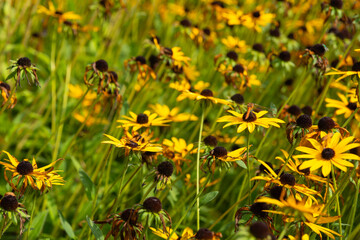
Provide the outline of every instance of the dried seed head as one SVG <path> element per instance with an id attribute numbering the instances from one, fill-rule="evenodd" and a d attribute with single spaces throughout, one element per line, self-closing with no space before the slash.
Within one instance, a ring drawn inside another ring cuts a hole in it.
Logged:
<path id="1" fill-rule="evenodd" d="M 204 137 L 204 141 L 205 145 L 209 146 L 216 147 L 218 142 L 217 141 L 216 137 L 211 135 L 207 136 L 205 139 Z"/>
<path id="2" fill-rule="evenodd" d="M 185 18 L 186 19 L 181 20 L 180 23 L 182 26 L 187 27 L 191 27 L 192 25 L 190 20 Z"/>
<path id="3" fill-rule="evenodd" d="M 226 55 L 227 57 L 235 61 L 237 61 L 238 57 L 238 54 L 234 51 L 229 51 Z"/>
<path id="4" fill-rule="evenodd" d="M 331 6 L 339 9 L 342 9 L 343 3 L 343 1 L 341 0 L 331 0 L 330 3 Z"/>
<path id="5" fill-rule="evenodd" d="M 203 31 L 206 35 L 210 36 L 211 32 L 212 31 L 208 28 L 204 28 Z"/>
<path id="6" fill-rule="evenodd" d="M 289 186 L 294 186 L 296 183 L 295 177 L 291 174 L 289 173 L 285 173 L 283 174 L 282 174 L 280 178 L 280 182 L 285 185 L 286 184 L 291 185 Z"/>
<path id="7" fill-rule="evenodd" d="M 143 207 L 148 211 L 156 213 L 160 212 L 162 208 L 162 206 L 161 202 L 158 198 L 154 197 L 148 197 L 143 203 Z"/>
<path id="8" fill-rule="evenodd" d="M 324 117 L 320 119 L 318 123 L 318 128 L 319 130 L 327 132 L 328 131 L 334 128 L 336 124 L 335 125 L 335 121 L 332 118 L 328 117 Z"/>
<path id="9" fill-rule="evenodd" d="M 315 54 L 319 56 L 323 56 L 325 54 L 326 50 L 323 44 L 317 44 L 313 45 L 311 48 L 310 46 L 310 50 L 314 52 Z"/>
<path id="10" fill-rule="evenodd" d="M 238 104 L 242 104 L 244 103 L 244 99 L 243 95 L 239 94 L 234 94 L 231 98 L 231 100 Z"/>
<path id="11" fill-rule="evenodd" d="M 213 92 L 209 89 L 205 89 L 201 91 L 200 95 L 207 97 L 213 97 Z"/>
<path id="12" fill-rule="evenodd" d="M 30 59 L 26 57 L 21 57 L 23 58 L 19 58 L 17 61 L 17 64 L 22 67 L 30 67 L 31 65 L 31 61 Z"/>
<path id="13" fill-rule="evenodd" d="M 17 172 L 21 175 L 25 175 L 29 174 L 33 172 L 33 168 L 32 164 L 28 161 L 24 161 L 20 162 L 17 166 Z"/>
<path id="14" fill-rule="evenodd" d="M 249 115 L 248 112 L 244 113 L 242 119 L 247 122 L 252 122 L 256 121 L 257 117 L 256 118 L 256 114 L 251 111 L 250 111 Z"/>
<path id="15" fill-rule="evenodd" d="M 297 105 L 293 105 L 289 107 L 287 111 L 292 115 L 297 116 L 301 114 L 301 110 L 300 107 L 297 106 Z"/>
<path id="16" fill-rule="evenodd" d="M 146 60 L 145 57 L 141 56 L 137 56 L 135 59 L 137 63 L 138 62 L 142 65 L 146 64 Z"/>
<path id="17" fill-rule="evenodd" d="M 321 155 L 323 159 L 329 160 L 332 159 L 335 155 L 335 151 L 333 149 L 329 148 L 324 148 L 322 151 Z"/>
<path id="18" fill-rule="evenodd" d="M 257 221 L 259 222 L 254 222 L 250 227 L 250 232 L 254 237 L 262 239 L 268 237 L 266 236 L 270 235 L 270 232 L 266 223 Z"/>
<path id="19" fill-rule="evenodd" d="M 145 124 L 148 123 L 149 120 L 147 115 L 142 113 L 141 113 L 137 115 L 137 123 L 141 124 Z"/>
<path id="20" fill-rule="evenodd" d="M 127 209 L 123 211 L 120 216 L 121 219 L 127 222 L 128 221 L 129 221 L 131 225 L 136 225 L 138 218 L 138 216 L 137 211 L 136 213 L 134 209 Z"/>
<path id="21" fill-rule="evenodd" d="M 311 116 L 313 111 L 312 107 L 308 106 L 306 106 L 301 109 L 303 113 L 309 116 Z"/>
<path id="22" fill-rule="evenodd" d="M 6 211 L 14 211 L 16 210 L 18 206 L 18 202 L 16 197 L 14 193 L 10 192 L 7 192 L 2 198 L 0 202 L 0 207 Z"/>
<path id="23" fill-rule="evenodd" d="M 290 52 L 286 51 L 282 51 L 279 55 L 279 57 L 282 61 L 286 62 L 290 61 L 291 57 L 291 56 Z"/>
<path id="24" fill-rule="evenodd" d="M 252 48 L 254 51 L 260 52 L 264 52 L 264 48 L 262 44 L 258 43 L 257 43 L 253 45 Z"/>
<path id="25" fill-rule="evenodd" d="M 196 232 L 195 239 L 203 240 L 212 239 L 213 239 L 214 233 L 208 229 L 206 228 L 200 228 L 197 233 Z"/>
<path id="26" fill-rule="evenodd" d="M 101 59 L 95 62 L 95 67 L 98 71 L 102 72 L 106 72 L 108 69 L 108 64 L 105 60 Z"/>
<path id="27" fill-rule="evenodd" d="M 270 32 L 269 32 L 271 36 L 275 37 L 279 37 L 280 35 L 280 33 L 279 28 L 275 28 L 275 29 L 270 30 Z"/>
<path id="28" fill-rule="evenodd" d="M 233 66 L 233 71 L 239 73 L 243 73 L 245 69 L 244 68 L 242 64 L 237 64 Z"/>
<path id="29" fill-rule="evenodd" d="M 214 148 L 211 153 L 214 157 L 222 157 L 227 156 L 227 152 L 226 148 L 219 146 L 218 146 Z"/>
<path id="30" fill-rule="evenodd" d="M 259 217 L 264 218 L 268 215 L 268 213 L 263 211 L 264 210 L 269 210 L 269 205 L 265 203 L 259 202 L 255 202 L 257 203 L 252 204 L 250 208 L 250 211 L 255 214 L 255 215 Z"/>
<path id="31" fill-rule="evenodd" d="M 311 117 L 305 114 L 300 116 L 299 117 L 296 121 L 296 123 L 299 127 L 304 128 L 310 128 L 312 125 L 312 121 Z"/>
<path id="32" fill-rule="evenodd" d="M 290 78 L 286 80 L 285 83 L 286 86 L 291 86 L 293 83 L 293 79 Z"/>
<path id="33" fill-rule="evenodd" d="M 172 163 L 168 161 L 165 161 L 161 163 L 157 166 L 157 170 L 160 175 L 165 175 L 163 176 L 170 177 L 172 175 L 174 168 Z"/>

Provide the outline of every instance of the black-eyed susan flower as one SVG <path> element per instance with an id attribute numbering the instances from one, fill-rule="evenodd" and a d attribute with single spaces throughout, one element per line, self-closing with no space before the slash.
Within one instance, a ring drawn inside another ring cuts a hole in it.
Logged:
<path id="1" fill-rule="evenodd" d="M 52 163 L 38 169 L 38 167 L 34 157 L 31 163 L 28 159 L 24 159 L 23 161 L 19 162 L 16 158 L 6 151 L 2 150 L 7 155 L 9 159 L 5 159 L 5 162 L 0 160 L 0 164 L 6 168 L 4 173 L 5 179 L 11 186 L 15 190 L 19 191 L 23 193 L 28 185 L 37 190 L 44 192 L 47 187 L 50 188 L 54 185 L 63 185 L 64 181 L 62 177 L 57 173 L 58 171 L 54 170 L 53 166 L 62 159 L 58 159 Z M 12 172 L 10 179 L 7 174 L 7 171 Z M 16 179 L 16 183 L 14 185 L 14 179 Z"/>
<path id="2" fill-rule="evenodd" d="M 106 74 L 108 70 L 108 64 L 106 60 L 100 59 L 86 66 L 84 76 L 84 80 L 85 84 L 89 86 L 93 86 L 95 81 L 98 80 L 98 94 L 100 91 L 100 89 L 102 82 L 105 78 Z M 88 73 L 91 72 L 90 76 L 88 78 Z"/>
<path id="3" fill-rule="evenodd" d="M 244 15 L 242 25 L 250 29 L 253 29 L 257 31 L 257 32 L 261 32 L 261 27 L 263 27 L 271 23 L 275 17 L 276 15 L 272 13 L 265 13 L 265 11 L 260 7 L 259 7 L 252 12 L 248 14 Z"/>
<path id="4" fill-rule="evenodd" d="M 359 107 L 359 103 L 356 100 L 356 98 L 351 98 L 348 100 L 343 94 L 339 93 L 337 93 L 338 97 L 342 100 L 341 101 L 333 99 L 327 98 L 325 99 L 326 105 L 326 107 L 335 108 L 337 108 L 336 112 L 335 110 L 335 115 L 339 116 L 340 115 L 344 115 L 345 118 L 349 118 L 352 113 Z M 360 116 L 359 114 L 355 114 L 355 116 L 356 120 L 360 121 Z"/>
<path id="5" fill-rule="evenodd" d="M 30 79 L 34 82 L 36 86 L 40 86 L 40 84 L 38 80 L 37 72 L 38 68 L 33 64 L 32 63 L 30 59 L 26 57 L 21 57 L 15 61 L 11 59 L 11 65 L 7 68 L 10 70 L 10 74 L 7 76 L 6 80 L 13 78 L 16 80 L 16 86 L 21 86 L 19 81 L 26 78 L 29 85 L 31 85 Z"/>
<path id="6" fill-rule="evenodd" d="M 103 143 L 110 144 L 114 145 L 119 148 L 124 148 L 125 150 L 125 155 L 129 155 L 130 151 L 137 152 L 160 152 L 162 151 L 162 147 L 160 145 L 151 143 L 151 135 L 150 135 L 146 132 L 139 134 L 135 132 L 130 133 L 129 131 L 125 130 L 124 129 L 124 134 L 123 136 L 120 140 L 112 136 L 105 134 L 103 134 L 111 140 L 103 141 L 101 142 Z"/>
<path id="7" fill-rule="evenodd" d="M 223 99 L 217 98 L 214 97 L 213 92 L 209 89 L 205 89 L 199 93 L 191 92 L 188 90 L 183 91 L 177 98 L 177 101 L 181 101 L 185 99 L 187 99 L 199 101 L 203 100 L 213 102 L 211 103 L 229 105 L 230 107 L 231 103 L 228 101 Z"/>
<path id="8" fill-rule="evenodd" d="M 315 232 L 320 235 L 323 233 L 330 237 L 330 238 L 335 239 L 334 235 L 341 236 L 341 235 L 330 229 L 323 227 L 317 224 L 321 224 L 333 222 L 340 218 L 340 216 L 336 216 L 332 217 L 327 215 L 324 209 L 325 205 L 323 204 L 313 204 L 312 198 L 302 198 L 298 195 L 294 196 L 292 193 L 287 199 L 281 199 L 279 200 L 267 197 L 261 197 L 254 202 L 259 202 L 276 205 L 281 209 L 274 210 L 264 210 L 267 212 L 276 214 L 280 214 L 286 216 L 286 221 L 292 221 L 297 220 L 298 216 L 302 222 Z"/>
<path id="9" fill-rule="evenodd" d="M 40 5 L 37 12 L 41 14 L 44 14 L 48 16 L 53 17 L 57 19 L 59 24 L 58 28 L 58 32 L 60 32 L 62 30 L 61 25 L 63 23 L 66 21 L 71 20 L 80 20 L 81 18 L 81 16 L 71 11 L 67 12 L 64 12 L 60 10 L 57 10 L 52 2 L 53 1 L 48 1 L 48 8 L 47 8 L 44 6 Z"/>
<path id="10" fill-rule="evenodd" d="M 360 157 L 354 154 L 350 153 L 345 153 L 349 150 L 360 146 L 360 143 L 352 143 L 355 137 L 349 137 L 342 139 L 340 133 L 338 132 L 332 135 L 326 137 L 324 141 L 320 142 L 314 139 L 308 139 L 312 146 L 311 148 L 303 146 L 297 147 L 296 150 L 305 153 L 294 156 L 294 157 L 302 159 L 310 159 L 310 160 L 303 162 L 299 168 L 299 171 L 310 167 L 310 171 L 314 171 L 320 168 L 322 169 L 322 173 L 325 177 L 329 175 L 331 171 L 333 166 L 336 167 L 345 172 L 347 171 L 347 167 L 353 167 L 354 165 L 350 162 L 344 159 L 356 160 L 360 160 Z"/>
<path id="11" fill-rule="evenodd" d="M 294 175 L 293 175 L 289 173 L 284 173 L 280 176 L 276 173 L 264 162 L 260 160 L 258 160 L 262 165 L 266 167 L 267 176 L 256 176 L 251 179 L 251 181 L 258 180 L 262 180 L 266 181 L 265 188 L 266 189 L 268 189 L 272 184 L 276 184 L 278 186 L 282 186 L 288 189 L 292 189 L 309 197 L 316 201 L 316 199 L 312 196 L 314 195 L 318 195 L 320 194 L 316 191 L 307 187 L 306 185 L 296 183 L 296 179 L 295 179 Z"/>
<path id="12" fill-rule="evenodd" d="M 154 105 L 150 105 L 150 106 L 153 110 L 156 113 L 161 117 L 162 117 L 173 122 L 195 121 L 199 120 L 198 119 L 198 117 L 192 114 L 186 113 L 179 113 L 180 110 L 177 106 L 171 109 L 166 105 L 156 104 Z"/>
<path id="13" fill-rule="evenodd" d="M 153 233 L 163 239 L 176 240 L 187 240 L 191 239 L 194 235 L 194 233 L 192 229 L 188 227 L 186 227 L 183 231 L 181 235 L 177 235 L 173 230 L 168 227 L 165 229 L 168 231 L 164 231 L 161 229 L 157 229 L 150 227 Z M 170 234 L 172 236 L 169 238 Z"/>
<path id="14" fill-rule="evenodd" d="M 161 51 L 162 55 L 166 58 L 164 59 L 169 59 L 169 61 L 173 66 L 177 66 L 180 67 L 184 65 L 189 65 L 189 63 L 191 59 L 188 57 L 182 52 L 180 47 L 175 47 L 171 48 L 162 48 Z"/>
<path id="15" fill-rule="evenodd" d="M 136 131 L 141 128 L 148 128 L 152 126 L 168 126 L 167 122 L 168 123 L 172 121 L 166 119 L 163 117 L 158 117 L 158 113 L 152 113 L 151 115 L 150 111 L 144 111 L 144 113 L 141 113 L 137 115 L 133 112 L 130 111 L 130 116 L 132 117 L 124 116 L 123 115 L 124 120 L 116 120 L 122 125 L 118 127 L 128 128 L 132 127 L 132 131 Z"/>
<path id="16" fill-rule="evenodd" d="M 170 226 L 169 230 L 170 228 L 171 230 L 171 218 L 167 212 L 162 208 L 162 204 L 160 200 L 156 197 L 150 197 L 146 199 L 145 199 L 139 210 L 139 214 L 147 216 L 147 215 L 151 215 L 156 218 L 155 219 L 156 225 L 162 225 L 164 233 L 165 232 L 166 232 L 168 228 L 167 229 L 166 222 L 168 222 Z"/>
<path id="17" fill-rule="evenodd" d="M 225 38 L 221 39 L 221 42 L 229 49 L 234 50 L 238 52 L 245 53 L 247 50 L 247 46 L 245 41 L 233 36 L 230 35 Z"/>
<path id="18" fill-rule="evenodd" d="M 245 159 L 246 157 L 245 153 L 247 149 L 246 147 L 236 149 L 236 150 L 229 152 L 228 152 L 226 148 L 220 146 L 216 146 L 218 147 L 213 148 L 208 155 L 204 157 L 204 160 L 201 166 L 202 170 L 207 160 L 207 165 L 209 170 L 210 170 L 214 173 L 216 166 L 216 165 L 220 164 L 221 165 L 225 165 L 225 167 L 230 167 L 232 162 L 240 161 Z"/>
<path id="19" fill-rule="evenodd" d="M 285 123 L 284 121 L 276 118 L 269 118 L 263 117 L 264 115 L 268 113 L 268 111 L 261 111 L 257 113 L 249 109 L 246 113 L 242 114 L 232 110 L 228 110 L 228 112 L 233 116 L 225 116 L 221 117 L 216 121 L 219 122 L 228 122 L 223 128 L 234 125 L 238 125 L 237 130 L 238 134 L 246 129 L 251 133 L 254 131 L 256 126 L 260 126 L 265 128 L 269 128 L 271 126 L 280 127 L 279 123 Z"/>

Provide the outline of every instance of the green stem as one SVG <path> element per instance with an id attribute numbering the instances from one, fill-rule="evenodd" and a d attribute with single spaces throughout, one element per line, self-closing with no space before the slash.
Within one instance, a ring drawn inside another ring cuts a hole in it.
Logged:
<path id="1" fill-rule="evenodd" d="M 360 182 L 360 177 L 357 181 L 356 188 L 355 199 L 353 203 L 352 202 L 352 206 L 350 218 L 349 229 L 348 233 L 350 234 L 352 231 L 354 221 L 356 213 L 357 207 L 358 198 L 359 194 Z"/>
<path id="2" fill-rule="evenodd" d="M 337 190 L 337 186 L 335 174 L 334 169 L 334 167 L 333 164 L 331 168 L 334 185 L 334 189 L 336 193 Z M 338 216 L 341 216 L 341 212 L 339 201 L 339 199 L 338 195 L 336 195 L 336 199 L 337 211 Z M 340 217 L 338 221 L 339 221 L 339 229 L 340 231 L 339 230 L 340 235 L 342 235 L 342 226 L 341 217 Z M 342 237 L 342 236 L 340 238 L 340 240 L 344 239 Z"/>
<path id="3" fill-rule="evenodd" d="M 291 223 L 292 222 L 287 222 L 284 229 L 283 229 L 278 238 L 279 239 L 283 239 L 283 238 L 285 235 L 289 226 Z"/>
<path id="4" fill-rule="evenodd" d="M 197 174 L 195 175 L 197 176 L 196 181 L 196 195 L 198 196 L 200 192 L 200 155 L 202 135 L 203 126 L 204 118 L 204 110 L 202 107 L 202 112 L 201 116 L 199 133 L 198 144 L 197 154 L 196 167 Z M 200 228 L 200 200 L 198 197 L 196 201 L 197 211 L 197 230 L 201 229 Z"/>
<path id="5" fill-rule="evenodd" d="M 356 108 L 355 112 L 354 110 L 353 112 L 345 122 L 342 126 L 342 128 L 346 127 L 353 118 L 358 111 L 359 109 L 360 108 Z"/>
<path id="6" fill-rule="evenodd" d="M 251 168 L 250 164 L 249 153 L 250 137 L 250 133 L 248 130 L 247 143 L 247 171 L 248 179 L 249 195 L 249 205 L 251 205 L 251 187 L 250 172 L 250 168 Z"/>

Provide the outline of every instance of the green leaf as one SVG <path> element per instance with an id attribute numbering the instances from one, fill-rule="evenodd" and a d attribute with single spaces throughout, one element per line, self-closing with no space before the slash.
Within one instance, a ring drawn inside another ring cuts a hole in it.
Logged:
<path id="1" fill-rule="evenodd" d="M 95 186 L 91 179 L 90 178 L 83 169 L 79 169 L 79 173 L 80 179 L 84 186 L 86 194 L 89 200 L 92 200 L 94 198 L 95 194 Z"/>
<path id="2" fill-rule="evenodd" d="M 104 240 L 103 232 L 101 230 L 87 215 L 86 218 L 86 219 L 89 226 L 92 232 L 96 239 L 97 240 Z"/>
<path id="3" fill-rule="evenodd" d="M 34 240 L 39 239 L 39 237 L 41 233 L 48 215 L 48 211 L 44 211 L 36 214 L 36 217 L 34 217 L 32 223 L 30 227 L 29 239 L 31 240 L 34 239 Z"/>
<path id="4" fill-rule="evenodd" d="M 60 210 L 58 210 L 59 215 L 61 224 L 63 228 L 69 237 L 73 239 L 76 239 L 76 237 L 73 230 L 71 226 L 66 220 L 63 216 Z"/>
<path id="5" fill-rule="evenodd" d="M 214 199 L 215 199 L 215 198 L 218 194 L 220 192 L 216 191 L 212 191 L 214 192 L 210 192 L 201 197 L 200 198 L 200 205 L 204 205 L 208 203 Z"/>
<path id="6" fill-rule="evenodd" d="M 245 163 L 241 160 L 236 161 L 236 163 L 241 167 L 245 169 L 247 169 L 247 167 Z"/>
<path id="7" fill-rule="evenodd" d="M 16 76 L 17 71 L 15 70 L 13 71 L 7 76 L 6 81 Z"/>

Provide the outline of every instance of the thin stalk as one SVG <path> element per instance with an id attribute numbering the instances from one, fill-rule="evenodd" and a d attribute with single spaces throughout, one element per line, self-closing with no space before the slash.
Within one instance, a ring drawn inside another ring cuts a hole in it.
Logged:
<path id="1" fill-rule="evenodd" d="M 287 222 L 284 229 L 283 229 L 278 238 L 279 239 L 283 239 L 283 238 L 285 235 L 289 226 L 291 223 L 292 222 Z"/>
<path id="2" fill-rule="evenodd" d="M 247 143 L 247 171 L 248 179 L 249 195 L 249 205 L 251 205 L 251 189 L 250 172 L 250 167 L 251 169 L 250 165 L 249 154 L 250 136 L 250 132 L 248 130 Z"/>
<path id="3" fill-rule="evenodd" d="M 197 176 L 196 181 L 196 195 L 198 196 L 200 192 L 200 154 L 202 135 L 203 126 L 204 118 L 204 110 L 202 107 L 202 112 L 201 116 L 199 133 L 198 144 L 197 154 L 196 167 L 197 174 L 195 175 Z M 200 228 L 200 200 L 197 196 L 196 204 L 197 208 L 197 230 L 201 229 Z"/>
<path id="4" fill-rule="evenodd" d="M 350 218 L 349 229 L 348 233 L 350 234 L 352 231 L 354 221 L 356 213 L 357 207 L 358 198 L 359 194 L 360 182 L 360 177 L 357 181 L 356 188 L 355 199 L 353 203 L 352 202 L 352 206 Z"/>
<path id="5" fill-rule="evenodd" d="M 288 162 L 292 156 L 294 151 L 295 151 L 295 150 L 297 143 L 296 139 L 295 138 L 293 145 L 292 145 L 288 156 L 283 166 L 280 171 L 277 175 L 277 178 L 279 178 L 284 171 L 288 163 Z"/>
<path id="6" fill-rule="evenodd" d="M 354 111 L 352 111 L 354 112 L 350 115 L 342 126 L 342 128 L 346 127 L 353 118 L 355 115 L 359 110 L 359 108 L 358 108 Z"/>
<path id="7" fill-rule="evenodd" d="M 334 185 L 334 189 L 336 193 L 337 190 L 337 186 L 335 174 L 334 169 L 334 167 L 333 164 L 331 168 Z M 339 201 L 339 199 L 338 195 L 336 195 L 336 199 L 337 211 L 338 216 L 341 216 L 341 212 Z M 338 221 L 339 221 L 339 234 L 342 235 L 342 224 L 341 217 L 340 217 Z M 343 239 L 341 235 L 340 240 L 342 240 Z"/>

